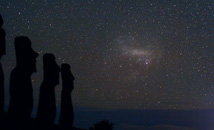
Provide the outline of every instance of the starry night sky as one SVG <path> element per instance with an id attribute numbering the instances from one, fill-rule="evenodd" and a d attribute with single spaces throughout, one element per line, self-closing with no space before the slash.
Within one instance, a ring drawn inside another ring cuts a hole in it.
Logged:
<path id="1" fill-rule="evenodd" d="M 138 0 L 134 1 L 130 0 L 6 0 L 8 1 L 0 0 L 0 11 L 5 23 L 3 27 L 5 29 L 7 37 L 7 55 L 3 57 L 2 62 L 5 75 L 6 96 L 7 104 L 9 99 L 8 90 L 9 75 L 15 64 L 14 39 L 16 36 L 25 35 L 31 39 L 33 49 L 41 55 L 37 59 L 37 73 L 33 74 L 32 79 L 34 90 L 34 95 L 35 105 L 37 105 L 40 85 L 42 81 L 42 57 L 44 53 L 54 53 L 56 57 L 58 64 L 65 63 L 70 63 L 72 72 L 76 78 L 75 83 L 75 89 L 73 93 L 73 102 L 75 107 L 86 107 L 112 109 L 195 109 L 214 108 L 214 4 L 214 0 Z M 60 102 L 60 97 L 61 87 L 57 85 L 56 89 L 57 101 L 58 106 Z"/>

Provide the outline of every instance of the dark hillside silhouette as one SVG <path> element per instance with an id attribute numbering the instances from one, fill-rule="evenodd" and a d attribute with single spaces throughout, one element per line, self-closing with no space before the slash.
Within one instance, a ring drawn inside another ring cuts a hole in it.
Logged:
<path id="1" fill-rule="evenodd" d="M 3 113 L 4 103 L 4 75 L 1 63 L 1 60 L 2 56 L 6 54 L 6 46 L 5 48 L 6 44 L 6 40 L 5 38 L 6 34 L 5 31 L 2 27 L 4 22 L 3 23 L 3 19 L 1 15 L 0 16 L 0 117 Z"/>
<path id="2" fill-rule="evenodd" d="M 73 82 L 75 79 L 70 70 L 70 65 L 68 64 L 62 64 L 61 67 L 62 84 L 61 101 L 61 110 L 59 123 L 62 128 L 67 129 L 72 128 L 74 117 L 73 106 L 72 102 L 72 98 L 71 94 L 74 88 L 74 84 Z"/>
<path id="3" fill-rule="evenodd" d="M 93 127 L 89 127 L 91 128 L 88 130 L 113 130 L 113 123 L 107 120 L 103 120 L 99 122 L 98 122 L 93 125 Z"/>
<path id="4" fill-rule="evenodd" d="M 17 62 L 16 66 L 12 71 L 10 77 L 10 89 L 9 87 L 10 97 L 9 109 L 8 111 L 9 117 L 13 123 L 15 123 L 19 125 L 23 125 L 29 121 L 30 119 L 31 114 L 33 106 L 33 92 L 31 80 L 31 76 L 33 72 L 36 72 L 36 59 L 38 55 L 31 47 L 31 43 L 30 39 L 24 36 L 20 36 L 15 38 L 15 44 L 16 62 Z"/>
<path id="5" fill-rule="evenodd" d="M 57 64 L 55 60 L 55 56 L 52 54 L 44 54 L 43 59 L 44 81 L 43 79 L 43 81 L 40 88 L 40 93 L 38 109 L 37 114 L 37 121 L 42 125 L 48 125 L 48 126 L 53 124 L 56 116 L 56 105 L 55 92 L 55 88 L 59 83 L 59 76 L 60 68 Z"/>

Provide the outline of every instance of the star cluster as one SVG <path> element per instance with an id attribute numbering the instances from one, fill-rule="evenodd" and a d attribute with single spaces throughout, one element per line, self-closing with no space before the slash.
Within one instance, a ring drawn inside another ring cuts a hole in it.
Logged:
<path id="1" fill-rule="evenodd" d="M 6 79 L 6 94 L 8 90 L 8 81 L 10 72 L 15 65 L 15 58 L 13 42 L 15 37 L 21 35 L 26 35 L 31 39 L 33 48 L 40 54 L 37 65 L 38 71 L 32 78 L 34 86 L 34 97 L 36 104 L 38 99 L 39 87 L 42 80 L 42 55 L 45 53 L 54 53 L 59 64 L 64 63 L 69 63 L 76 79 L 73 97 L 74 106 L 91 107 L 113 109 L 129 108 L 134 109 L 181 109 L 214 108 L 214 38 L 214 2 L 211 0 L 193 0 L 189 1 L 173 0 L 139 0 L 135 1 L 127 0 L 81 0 L 24 0 L 20 1 L 16 0 L 10 0 L 8 1 L 0 1 L 0 12 L 5 20 L 4 28 L 7 34 L 7 55 L 3 57 L 2 62 Z M 58 85 L 56 92 L 59 104 L 61 88 Z"/>

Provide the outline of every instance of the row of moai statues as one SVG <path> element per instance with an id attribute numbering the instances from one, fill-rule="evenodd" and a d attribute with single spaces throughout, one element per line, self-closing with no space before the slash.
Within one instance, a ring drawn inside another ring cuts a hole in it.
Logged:
<path id="1" fill-rule="evenodd" d="M 31 46 L 31 42 L 29 38 L 25 36 L 20 36 L 15 38 L 14 44 L 15 46 L 16 62 L 16 66 L 12 71 L 10 76 L 9 85 L 9 89 L 10 99 L 9 106 L 7 114 L 9 125 L 13 128 L 31 127 L 33 121 L 32 120 L 31 115 L 34 103 L 33 102 L 33 89 L 31 79 L 32 74 L 36 72 L 36 58 L 39 56 L 38 53 L 33 50 Z M 34 122 L 40 126 L 49 126 L 53 125 L 56 117 L 56 108 L 55 87 L 59 84 L 60 72 L 61 72 L 62 83 L 61 102 L 61 109 L 59 123 L 60 127 L 67 129 L 67 128 L 72 129 L 74 117 L 73 107 L 72 103 L 71 94 L 74 87 L 74 79 L 75 79 L 70 70 L 70 64 L 62 64 L 60 69 L 55 60 L 55 56 L 51 53 L 47 53 L 43 55 L 43 69 L 44 71 L 43 76 L 43 80 L 40 89 L 39 103 L 38 105 L 37 116 Z M 3 20 L 0 14 L 0 58 L 6 54 L 6 34 L 3 28 Z M 4 75 L 0 60 L 0 117 L 4 113 Z"/>

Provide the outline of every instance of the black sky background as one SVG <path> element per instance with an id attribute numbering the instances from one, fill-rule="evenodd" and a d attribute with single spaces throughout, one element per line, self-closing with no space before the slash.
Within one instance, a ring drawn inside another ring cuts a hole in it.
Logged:
<path id="1" fill-rule="evenodd" d="M 7 55 L 3 57 L 2 63 L 6 79 L 5 83 L 6 87 L 6 100 L 9 101 L 8 88 L 8 82 L 10 73 L 15 65 L 14 38 L 20 35 L 26 35 L 32 40 L 32 46 L 40 55 L 37 60 L 37 67 L 38 71 L 32 77 L 34 92 L 35 107 L 38 103 L 39 88 L 42 81 L 42 57 L 44 53 L 54 53 L 57 59 L 58 64 L 65 63 L 70 63 L 72 72 L 76 78 L 75 83 L 75 89 L 73 93 L 73 102 L 75 107 L 114 109 L 201 109 L 214 107 L 214 79 L 214 71 L 213 67 L 214 63 L 214 35 L 214 0 L 194 0 L 188 1 L 172 0 L 165 0 L 159 1 L 147 0 L 143 1 L 139 0 L 134 1 L 128 0 L 102 0 L 98 1 L 94 0 L 21 0 L 10 0 L 6 1 L 0 1 L 0 10 L 5 22 L 4 27 L 7 37 Z M 60 97 L 61 87 L 57 85 L 56 89 L 57 101 L 58 106 L 60 102 Z"/>

